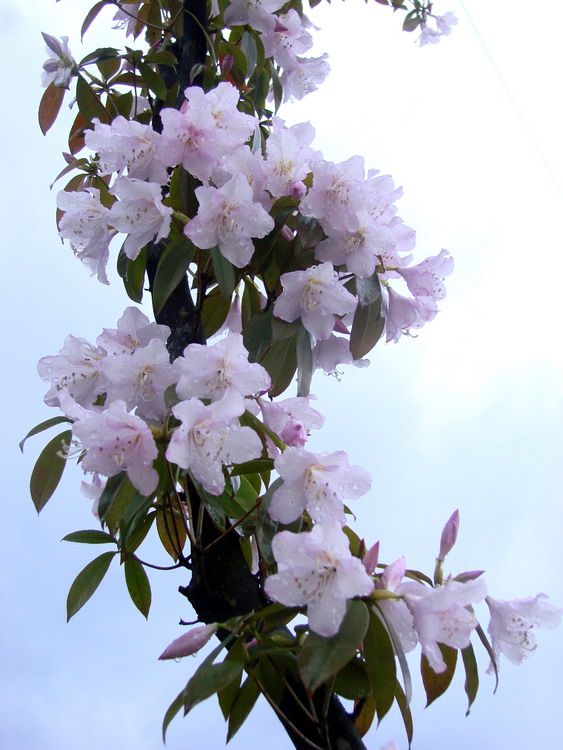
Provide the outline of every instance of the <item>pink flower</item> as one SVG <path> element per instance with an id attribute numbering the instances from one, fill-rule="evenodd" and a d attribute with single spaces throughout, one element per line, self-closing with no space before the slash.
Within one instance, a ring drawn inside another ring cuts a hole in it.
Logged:
<path id="1" fill-rule="evenodd" d="M 177 638 L 169 644 L 159 657 L 160 660 L 172 659 L 176 659 L 197 653 L 210 639 L 217 631 L 218 627 L 217 623 L 196 627 L 185 633 Z"/>
<path id="2" fill-rule="evenodd" d="M 137 307 L 129 306 L 124 312 L 122 316 L 118 321 L 116 329 L 104 329 L 96 341 L 99 346 L 106 350 L 108 354 L 132 354 L 137 348 L 147 346 L 151 340 L 156 339 L 166 342 L 170 334 L 169 326 L 153 323 Z"/>
<path id="3" fill-rule="evenodd" d="M 355 231 L 359 224 L 357 212 L 366 208 L 365 193 L 363 189 L 364 173 L 364 159 L 359 156 L 354 156 L 346 161 L 338 164 L 321 161 L 313 165 L 313 185 L 305 199 L 301 202 L 300 210 L 304 215 L 316 218 L 328 234 L 332 230 Z"/>
<path id="4" fill-rule="evenodd" d="M 313 631 L 324 637 L 331 637 L 337 633 L 346 611 L 346 601 L 356 596 L 367 596 L 373 591 L 373 583 L 359 559 L 351 555 L 348 539 L 337 522 L 315 526 L 311 532 L 298 534 L 287 531 L 280 532 L 273 538 L 272 549 L 278 565 L 278 573 L 267 578 L 264 585 L 266 594 L 286 606 L 307 606 L 309 625 Z"/>
<path id="5" fill-rule="evenodd" d="M 39 361 L 37 367 L 39 375 L 42 379 L 51 383 L 51 387 L 44 399 L 46 404 L 50 406 L 59 406 L 61 393 L 67 391 L 77 403 L 85 407 L 92 407 L 98 396 L 106 391 L 107 381 L 101 369 L 101 363 L 106 355 L 105 350 L 99 347 L 95 347 L 84 339 L 70 335 L 65 338 L 64 345 L 58 355 L 42 357 Z"/>
<path id="6" fill-rule="evenodd" d="M 288 446 L 303 447 L 306 442 L 311 429 L 319 429 L 324 424 L 324 419 L 320 413 L 309 405 L 309 401 L 313 396 L 290 398 L 275 402 L 258 399 L 266 426 L 279 435 Z"/>

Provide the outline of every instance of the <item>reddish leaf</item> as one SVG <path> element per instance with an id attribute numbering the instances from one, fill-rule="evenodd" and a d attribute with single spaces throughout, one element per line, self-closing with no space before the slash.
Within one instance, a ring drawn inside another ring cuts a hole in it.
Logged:
<path id="1" fill-rule="evenodd" d="M 52 81 L 45 91 L 40 102 L 38 115 L 39 125 L 44 136 L 54 123 L 60 110 L 64 96 L 65 89 L 57 86 Z"/>

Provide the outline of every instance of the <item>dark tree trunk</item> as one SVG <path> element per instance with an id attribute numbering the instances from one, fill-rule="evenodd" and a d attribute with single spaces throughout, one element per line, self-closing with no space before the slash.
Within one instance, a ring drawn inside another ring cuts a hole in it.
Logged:
<path id="1" fill-rule="evenodd" d="M 268 604 L 257 579 L 251 572 L 244 558 L 236 532 L 227 535 L 206 553 L 201 551 L 218 539 L 221 534 L 213 524 L 206 512 L 202 530 L 202 546 L 191 550 L 191 579 L 188 586 L 180 588 L 180 592 L 187 597 L 202 623 L 222 622 L 234 616 L 247 614 L 261 609 Z M 279 707 L 286 720 L 279 716 L 296 750 L 310 750 L 313 746 L 328 750 L 366 750 L 351 718 L 335 695 L 330 695 L 326 723 L 322 732 L 307 716 L 290 692 L 285 690 Z M 202 85 L 198 66 L 205 62 L 207 45 L 207 10 L 205 0 L 184 0 L 184 36 L 176 48 L 179 63 L 177 77 L 179 85 L 179 106 L 183 97 L 183 90 L 190 85 Z M 186 277 L 176 288 L 160 312 L 154 315 L 158 323 L 168 325 L 172 332 L 168 344 L 171 360 L 176 359 L 190 343 L 206 343 L 203 330 Z M 154 244 L 149 250 L 147 270 L 151 291 L 163 247 Z M 303 686 L 288 673 L 285 677 L 304 706 L 309 704 Z M 314 704 L 320 715 L 327 699 L 325 690 L 321 687 L 314 696 Z M 192 485 L 190 495 L 193 516 L 198 517 L 200 501 Z M 168 68 L 164 77 L 169 88 L 174 82 L 169 79 L 172 68 Z"/>

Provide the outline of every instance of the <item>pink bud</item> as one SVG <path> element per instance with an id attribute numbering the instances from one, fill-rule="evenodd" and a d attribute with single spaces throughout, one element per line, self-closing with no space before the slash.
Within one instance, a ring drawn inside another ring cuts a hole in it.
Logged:
<path id="1" fill-rule="evenodd" d="M 295 180 L 288 183 L 286 189 L 287 195 L 296 199 L 300 201 L 304 198 L 307 192 L 307 188 L 303 182 L 299 180 Z"/>
<path id="2" fill-rule="evenodd" d="M 293 231 L 289 226 L 285 225 L 284 224 L 280 232 L 280 236 L 285 240 L 287 241 L 291 241 L 293 240 L 295 235 Z"/>
<path id="3" fill-rule="evenodd" d="M 224 76 L 225 75 L 230 72 L 233 66 L 234 62 L 234 57 L 231 53 L 227 53 L 221 60 L 220 64 L 221 72 Z"/>
<path id="4" fill-rule="evenodd" d="M 441 563 L 453 547 L 456 541 L 459 528 L 459 512 L 457 509 L 447 522 L 441 535 L 440 548 L 438 559 Z"/>
<path id="5" fill-rule="evenodd" d="M 289 421 L 280 434 L 281 439 L 289 446 L 302 447 L 306 444 L 308 436 L 306 431 L 301 423 L 290 419 Z"/>
<path id="6" fill-rule="evenodd" d="M 477 570 L 473 571 L 467 571 L 459 574 L 455 576 L 453 580 L 462 582 L 463 583 L 479 578 L 484 572 L 483 570 Z"/>
<path id="7" fill-rule="evenodd" d="M 364 567 L 369 575 L 373 574 L 378 562 L 379 554 L 379 547 L 380 543 L 378 541 L 367 551 L 362 560 Z"/>
<path id="8" fill-rule="evenodd" d="M 194 654 L 202 648 L 216 632 L 218 628 L 217 622 L 211 624 L 197 627 L 185 633 L 173 641 L 163 652 L 159 658 L 160 660 L 175 659 Z"/>

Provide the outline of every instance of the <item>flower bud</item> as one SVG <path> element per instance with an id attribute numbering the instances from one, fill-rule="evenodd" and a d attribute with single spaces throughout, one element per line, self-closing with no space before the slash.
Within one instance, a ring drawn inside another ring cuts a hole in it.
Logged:
<path id="1" fill-rule="evenodd" d="M 378 562 L 379 552 L 379 540 L 367 551 L 362 560 L 364 567 L 369 575 L 372 575 L 376 567 Z"/>
<path id="2" fill-rule="evenodd" d="M 159 657 L 160 660 L 173 659 L 179 658 L 193 654 L 199 651 L 210 639 L 214 635 L 218 628 L 218 623 L 213 623 L 208 625 L 196 627 L 177 638 L 167 647 Z"/>
<path id="3" fill-rule="evenodd" d="M 447 522 L 442 533 L 440 543 L 440 549 L 437 561 L 442 562 L 453 547 L 456 541 L 459 527 L 459 512 L 457 509 Z"/>

